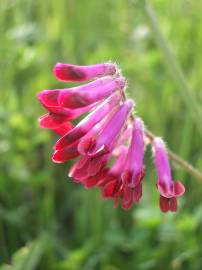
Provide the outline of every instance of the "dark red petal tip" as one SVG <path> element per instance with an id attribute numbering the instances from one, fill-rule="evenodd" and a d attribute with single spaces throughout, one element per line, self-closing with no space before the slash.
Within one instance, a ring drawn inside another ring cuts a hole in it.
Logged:
<path id="1" fill-rule="evenodd" d="M 160 210 L 163 212 L 168 212 L 169 210 L 169 199 L 164 197 L 160 195 L 160 203 L 159 201 L 160 205 Z"/>
<path id="2" fill-rule="evenodd" d="M 64 81 L 77 82 L 84 81 L 86 78 L 85 74 L 81 69 L 79 66 L 67 64 L 59 63 L 58 63 L 54 66 L 53 71 L 53 72 L 57 79 Z"/>

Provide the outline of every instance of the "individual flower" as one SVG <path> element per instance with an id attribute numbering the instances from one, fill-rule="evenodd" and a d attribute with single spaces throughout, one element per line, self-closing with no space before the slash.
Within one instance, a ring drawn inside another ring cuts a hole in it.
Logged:
<path id="1" fill-rule="evenodd" d="M 102 100 L 107 98 L 113 93 L 118 90 L 125 88 L 125 79 L 121 77 L 115 78 L 107 77 L 105 78 L 101 78 L 82 86 L 71 88 L 62 89 L 46 90 L 41 91 L 38 95 L 38 98 L 45 108 L 49 108 L 56 109 L 62 107 L 70 109 L 76 109 L 85 107 Z"/>
<path id="2" fill-rule="evenodd" d="M 175 212 L 177 209 L 177 202 L 176 198 L 183 195 L 185 191 L 184 185 L 179 181 L 174 182 L 172 178 L 170 165 L 169 164 L 168 156 L 166 148 L 164 141 L 160 138 L 155 138 L 153 142 L 153 149 L 155 164 L 157 172 L 158 178 L 157 183 L 157 187 L 160 194 L 160 208 L 162 212 L 165 212 L 170 211 Z"/>
<path id="3" fill-rule="evenodd" d="M 112 75 L 114 75 L 117 71 L 117 66 L 111 63 L 97 64 L 95 65 L 81 66 L 69 64 L 57 63 L 54 68 L 53 72 L 57 79 L 64 81 L 80 82 L 88 80 L 91 80 L 101 76 Z"/>
<path id="4" fill-rule="evenodd" d="M 126 161 L 122 174 L 122 179 L 125 184 L 126 184 L 129 201 L 134 202 L 138 202 L 140 199 L 142 195 L 142 180 L 145 174 L 144 169 L 143 158 L 144 160 L 144 126 L 143 121 L 139 118 L 135 118 L 134 122 L 133 120 L 132 133 L 131 141 L 130 143 Z"/>

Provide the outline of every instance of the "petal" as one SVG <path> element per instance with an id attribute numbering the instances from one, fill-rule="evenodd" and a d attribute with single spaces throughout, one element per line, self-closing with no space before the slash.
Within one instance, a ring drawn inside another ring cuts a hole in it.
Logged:
<path id="1" fill-rule="evenodd" d="M 160 195 L 160 210 L 163 212 L 168 212 L 170 209 L 169 202 L 169 198 L 164 197 Z"/>
<path id="2" fill-rule="evenodd" d="M 54 68 L 53 72 L 57 79 L 64 81 L 80 82 L 81 81 L 90 80 L 100 76 L 111 75 L 115 74 L 117 70 L 116 66 L 110 63 L 101 64 L 85 66 L 81 66 L 69 64 L 57 63 Z"/>
<path id="3" fill-rule="evenodd" d="M 77 146 L 78 142 L 74 143 L 73 144 L 66 147 L 60 150 L 56 150 L 52 156 L 52 161 L 56 163 L 62 163 L 68 160 L 73 159 L 78 156 L 80 155 L 77 149 Z"/>
<path id="4" fill-rule="evenodd" d="M 142 185 L 140 182 L 140 184 L 136 186 L 133 192 L 133 202 L 139 202 L 140 198 L 141 200 L 142 194 Z"/>
<path id="5" fill-rule="evenodd" d="M 88 189 L 93 187 L 96 186 L 96 185 L 98 181 L 99 180 L 95 177 L 97 176 L 92 176 L 94 177 L 90 177 L 85 180 L 84 183 L 85 188 L 89 188 Z"/>
<path id="6" fill-rule="evenodd" d="M 80 169 L 85 166 L 85 165 L 89 158 L 88 156 L 83 156 L 74 164 L 76 165 L 76 169 Z"/>
<path id="7" fill-rule="evenodd" d="M 128 183 L 129 187 L 134 188 L 139 185 L 139 184 L 142 180 L 144 176 L 144 166 L 143 162 L 144 158 L 144 126 L 143 122 L 140 118 L 136 118 L 133 122 L 132 133 L 132 137 L 130 142 L 127 156 L 126 163 L 123 170 L 122 178 L 125 183 Z"/>
<path id="8" fill-rule="evenodd" d="M 117 179 L 115 179 L 109 182 L 103 187 L 102 192 L 102 196 L 105 198 L 113 198 L 116 190 L 117 184 Z"/>
<path id="9" fill-rule="evenodd" d="M 124 170 L 122 174 L 121 175 L 122 180 L 124 184 L 128 185 L 130 182 L 130 180 L 132 176 L 131 172 L 127 170 Z"/>
<path id="10" fill-rule="evenodd" d="M 75 128 L 73 128 L 56 142 L 53 148 L 56 150 L 59 150 L 69 145 L 75 141 L 76 141 L 81 138 L 81 137 L 85 135 L 85 131 L 81 129 L 80 130 Z"/>
<path id="11" fill-rule="evenodd" d="M 70 122 L 66 122 L 62 124 L 57 126 L 58 127 L 51 128 L 55 133 L 61 136 L 62 136 L 68 132 L 73 128 L 73 124 Z"/>
<path id="12" fill-rule="evenodd" d="M 101 174 L 102 171 L 105 164 L 105 160 L 103 159 L 93 159 L 86 156 L 85 156 L 80 159 L 80 160 L 76 162 L 70 170 L 69 176 L 79 180 L 85 180 L 89 178 L 90 177 L 97 176 L 95 175 Z"/>
<path id="13" fill-rule="evenodd" d="M 172 197 L 174 198 L 170 198 L 169 201 L 170 205 L 169 210 L 173 212 L 176 212 L 178 208 L 177 201 L 176 197 Z"/>
<path id="14" fill-rule="evenodd" d="M 123 192 L 123 202 L 124 204 L 128 204 L 128 202 L 133 201 L 133 193 L 132 189 L 127 186 L 125 186 Z"/>
<path id="15" fill-rule="evenodd" d="M 145 175 L 145 171 L 144 168 L 141 168 L 141 171 L 140 171 L 135 174 L 134 172 L 131 179 L 131 184 L 130 182 L 129 187 L 135 188 L 140 185 Z"/>
<path id="16" fill-rule="evenodd" d="M 164 182 L 167 187 L 172 186 L 172 182 L 171 170 L 170 166 L 169 161 L 167 150 L 164 141 L 160 138 L 155 138 L 153 141 L 153 150 L 155 162 L 155 166 L 157 171 L 158 179 L 162 182 Z"/>
<path id="17" fill-rule="evenodd" d="M 123 199 L 122 200 L 121 205 L 124 210 L 128 210 L 132 207 L 133 203 L 133 198 L 132 191 L 131 189 L 127 187 L 127 188 L 124 189 Z"/>
<path id="18" fill-rule="evenodd" d="M 88 178 L 88 173 L 87 175 L 86 167 L 85 167 L 81 169 L 77 169 L 73 170 L 73 168 L 69 174 L 69 176 L 70 176 L 75 179 L 80 181 L 81 182 L 82 182 L 86 179 Z"/>
<path id="19" fill-rule="evenodd" d="M 97 174 L 100 170 L 102 166 L 102 164 L 99 158 L 92 158 L 94 159 L 89 159 L 88 166 L 88 174 L 89 176 L 93 176 Z"/>
<path id="20" fill-rule="evenodd" d="M 160 194 L 164 197 L 169 198 L 173 198 L 171 197 L 175 196 L 174 190 L 174 186 L 172 181 L 170 184 L 166 184 L 168 183 L 161 180 L 158 180 L 157 183 L 157 187 Z"/>
<path id="21" fill-rule="evenodd" d="M 175 181 L 174 186 L 174 190 L 175 196 L 182 196 L 185 192 L 185 188 L 183 184 L 179 181 Z"/>
<path id="22" fill-rule="evenodd" d="M 94 146 L 96 141 L 95 138 L 88 136 L 84 136 L 80 141 L 78 145 L 78 150 L 81 155 L 87 155 L 90 148 L 91 146 L 92 148 L 93 144 Z"/>
<path id="23" fill-rule="evenodd" d="M 49 113 L 44 115 L 39 118 L 39 123 L 41 128 L 52 128 L 56 127 L 61 124 L 62 124 L 68 120 L 66 116 L 67 115 L 61 114 L 59 114 Z M 73 125 L 72 126 L 73 128 Z"/>
<path id="24" fill-rule="evenodd" d="M 97 185 L 97 184 L 103 176 L 104 174 L 104 170 L 100 170 L 102 171 L 99 171 L 96 175 L 89 177 L 83 181 L 84 186 L 87 188 L 91 188 Z"/>
<path id="25" fill-rule="evenodd" d="M 54 90 L 44 90 L 38 93 L 37 95 L 38 99 L 42 104 L 42 105 L 47 106 L 54 107 L 58 107 L 59 103 L 58 105 L 58 98 L 60 91 L 61 90 L 56 89 Z"/>
<path id="26" fill-rule="evenodd" d="M 59 135 L 63 135 L 65 134 L 74 127 L 72 123 L 66 120 L 66 116 L 64 115 L 49 113 L 45 115 L 44 115 L 39 118 L 39 123 L 41 128 L 48 128 L 52 130 L 57 134 Z"/>

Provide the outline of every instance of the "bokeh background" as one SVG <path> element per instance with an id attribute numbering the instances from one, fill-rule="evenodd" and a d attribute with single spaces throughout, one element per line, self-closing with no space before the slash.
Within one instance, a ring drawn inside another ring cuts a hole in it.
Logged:
<path id="1" fill-rule="evenodd" d="M 137 102 L 136 112 L 144 119 L 147 127 L 157 134 L 163 136 L 171 149 L 202 171 L 202 151 L 200 122 L 202 120 L 190 98 L 175 80 L 172 71 L 172 65 L 162 52 L 162 48 L 156 40 L 156 34 L 151 31 L 151 23 L 145 10 L 144 1 L 108 0 L 0 0 L 0 177 L 0 270 L 7 270 L 132 270 L 174 269 L 193 270 L 202 270 L 202 184 L 175 164 L 172 164 L 175 179 L 182 179 L 187 189 L 185 196 L 180 199 L 179 212 L 164 214 L 160 212 L 158 204 L 159 196 L 155 186 L 156 176 L 153 166 L 150 148 L 148 148 L 145 161 L 147 168 L 144 183 L 144 193 L 141 203 L 126 213 L 120 209 L 114 209 L 112 201 L 103 201 L 97 189 L 87 190 L 67 178 L 67 171 L 72 162 L 63 165 L 51 163 L 52 146 L 56 138 L 50 131 L 39 129 L 37 119 L 44 112 L 36 98 L 36 92 L 48 88 L 63 88 L 75 84 L 58 82 L 52 75 L 52 67 L 57 62 L 84 64 L 101 63 L 110 60 L 119 64 L 128 81 L 128 95 Z M 202 92 L 202 0 L 152 0 L 148 1 L 155 13 L 162 33 L 184 73 L 191 90 L 192 97 L 196 97 L 198 109 L 201 110 Z"/>

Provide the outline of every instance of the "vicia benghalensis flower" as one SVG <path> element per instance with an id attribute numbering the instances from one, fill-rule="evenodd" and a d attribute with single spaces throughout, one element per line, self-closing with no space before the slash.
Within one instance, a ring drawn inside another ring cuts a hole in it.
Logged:
<path id="1" fill-rule="evenodd" d="M 163 212 L 172 211 L 176 211 L 177 209 L 177 202 L 176 197 L 182 196 L 184 194 L 185 190 L 184 186 L 183 185 L 180 181 L 173 181 L 171 173 L 171 169 L 169 163 L 168 156 L 166 148 L 164 141 L 160 138 L 155 138 L 153 142 L 153 150 L 155 162 L 158 178 L 157 183 L 157 187 L 160 194 L 160 208 Z"/>
<path id="2" fill-rule="evenodd" d="M 113 64 L 109 63 L 92 65 L 86 66 L 81 66 L 69 64 L 57 63 L 54 68 L 53 71 L 54 75 L 60 80 L 65 81 L 80 82 L 94 79 L 98 77 L 109 75 L 114 75 L 117 71 L 117 67 Z"/>
<path id="3" fill-rule="evenodd" d="M 84 84 L 70 88 L 47 90 L 42 90 L 37 96 L 42 106 L 49 112 L 39 118 L 40 127 L 50 129 L 60 136 L 54 146 L 54 152 L 52 156 L 52 161 L 56 163 L 62 163 L 72 159 L 76 159 L 68 174 L 72 178 L 75 183 L 80 183 L 86 188 L 91 188 L 96 187 L 100 189 L 103 198 L 114 200 L 115 208 L 120 204 L 122 208 L 126 210 L 131 208 L 135 202 L 137 204 L 142 196 L 142 181 L 145 175 L 144 154 L 147 142 L 144 125 L 143 121 L 139 117 L 133 116 L 132 111 L 135 103 L 131 100 L 126 98 L 125 92 L 126 86 L 126 79 L 120 75 L 120 71 L 116 65 L 108 63 L 84 66 L 69 64 L 57 63 L 52 71 L 58 80 L 69 82 L 80 82 L 91 81 Z M 162 212 L 173 211 L 177 211 L 177 204 L 176 197 L 183 195 L 185 191 L 183 184 L 179 181 L 173 182 L 166 149 L 165 144 L 161 138 L 156 138 L 150 141 L 153 146 L 153 151 L 158 178 L 157 185 L 160 195 L 160 208 Z M 85 114 L 81 121 L 75 124 L 73 120 Z"/>

